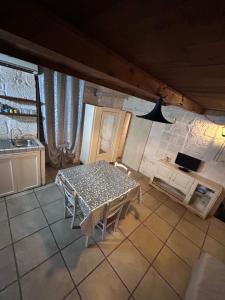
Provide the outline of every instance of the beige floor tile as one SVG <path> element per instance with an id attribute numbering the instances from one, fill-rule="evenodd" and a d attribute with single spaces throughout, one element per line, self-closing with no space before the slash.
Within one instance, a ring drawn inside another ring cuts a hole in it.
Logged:
<path id="1" fill-rule="evenodd" d="M 89 273 L 104 259 L 104 256 L 96 244 L 90 239 L 89 244 L 87 248 L 85 246 L 85 237 L 82 237 L 67 247 L 62 251 L 63 256 L 72 276 L 76 284 L 79 284 L 88 274 Z"/>
<path id="2" fill-rule="evenodd" d="M 108 231 L 106 235 L 104 240 L 102 242 L 101 232 L 98 228 L 96 231 L 95 229 L 95 234 L 94 238 L 96 242 L 97 242 L 103 253 L 107 256 L 125 239 L 125 237 L 119 230 L 115 231 Z"/>
<path id="3" fill-rule="evenodd" d="M 180 299 L 177 295 L 173 290 L 166 282 L 157 272 L 153 267 L 151 267 L 137 288 L 134 293 L 134 296 L 135 300 L 145 300 L 149 299 L 154 300 L 178 300 Z"/>
<path id="4" fill-rule="evenodd" d="M 182 216 L 176 213 L 171 209 L 165 205 L 163 203 L 155 212 L 155 213 L 167 222 L 172 226 L 175 226 L 177 224 L 181 217 Z"/>
<path id="5" fill-rule="evenodd" d="M 171 235 L 167 241 L 167 245 L 181 258 L 189 265 L 192 267 L 198 258 L 200 254 L 200 248 L 199 248 L 182 234 L 179 231 L 175 230 Z"/>
<path id="6" fill-rule="evenodd" d="M 0 201 L 0 222 L 8 219 L 6 208 L 6 206 L 5 201 L 1 200 L 3 201 Z"/>
<path id="7" fill-rule="evenodd" d="M 8 245 L 11 244 L 11 237 L 9 225 L 8 220 L 2 220 L 4 221 L 0 221 L 0 249 L 3 248 Z"/>
<path id="8" fill-rule="evenodd" d="M 21 280 L 21 285 L 23 297 L 24 300 L 51 300 L 49 299 L 59 300 L 63 299 L 74 287 L 74 285 L 71 279 L 63 261 L 60 255 L 61 254 L 57 254 L 39 266 L 35 269 L 24 276 Z"/>
<path id="9" fill-rule="evenodd" d="M 129 211 L 138 219 L 142 222 L 143 221 L 149 216 L 152 212 L 149 208 L 144 205 L 137 202 L 130 204 L 130 206 Z"/>
<path id="10" fill-rule="evenodd" d="M 155 214 L 152 214 L 145 222 L 146 226 L 162 240 L 162 241 L 166 241 L 173 229 L 174 228 L 165 221 Z"/>
<path id="11" fill-rule="evenodd" d="M 35 191 L 37 197 L 41 205 L 44 205 L 62 198 L 63 195 L 62 194 L 59 190 L 57 186 L 54 184 L 50 184 L 40 188 L 36 188 Z"/>
<path id="12" fill-rule="evenodd" d="M 14 244 L 16 258 L 17 260 L 19 274 L 22 275 L 27 272 L 58 251 L 56 244 L 49 228 L 47 227 L 25 238 Z"/>
<path id="13" fill-rule="evenodd" d="M 215 239 L 219 242 L 225 246 L 225 228 L 224 228 L 221 226 L 215 225 L 215 223 L 211 223 L 209 227 L 208 234 L 210 236 Z"/>
<path id="14" fill-rule="evenodd" d="M 149 264 L 147 261 L 132 244 L 130 241 L 126 240 L 108 257 L 108 258 L 110 262 L 117 272 L 130 291 L 131 292 L 132 292 L 146 271 L 149 266 Z"/>
<path id="15" fill-rule="evenodd" d="M 219 219 L 215 217 L 213 217 L 209 219 L 210 224 L 213 224 L 219 227 L 225 231 L 225 223 Z"/>
<path id="16" fill-rule="evenodd" d="M 140 185 L 143 192 L 144 192 L 148 191 L 151 187 L 151 185 L 149 183 L 149 178 L 141 176 L 142 177 L 140 177 L 136 179 L 135 179 Z"/>
<path id="17" fill-rule="evenodd" d="M 11 219 L 10 220 L 11 229 L 12 233 L 13 240 L 14 242 L 27 236 L 47 226 L 48 225 L 42 212 L 40 208 L 37 208 L 33 210 L 17 216 Z"/>
<path id="18" fill-rule="evenodd" d="M 138 181 L 140 184 L 142 192 L 147 192 L 151 187 L 147 182 L 143 180 L 140 180 Z"/>
<path id="19" fill-rule="evenodd" d="M 55 238 L 58 245 L 60 249 L 62 249 L 73 241 L 77 240 L 78 238 L 82 236 L 82 234 L 81 229 L 71 229 L 71 218 L 67 218 L 69 219 L 63 219 L 55 223 L 50 226 Z"/>
<path id="20" fill-rule="evenodd" d="M 169 198 L 168 199 L 168 200 L 163 203 L 177 214 L 177 215 L 182 216 L 184 213 L 186 209 L 185 207 L 173 200 Z"/>
<path id="21" fill-rule="evenodd" d="M 25 193 L 27 194 L 21 196 L 17 196 L 17 194 L 12 198 L 10 197 L 6 202 L 10 218 L 22 213 L 29 211 L 35 208 L 39 207 L 39 204 L 34 193 L 32 192 L 28 193 Z"/>
<path id="22" fill-rule="evenodd" d="M 176 227 L 178 231 L 179 231 L 188 238 L 192 241 L 199 247 L 201 248 L 203 244 L 205 237 L 205 233 L 189 222 L 184 219 L 182 219 Z"/>
<path id="23" fill-rule="evenodd" d="M 74 289 L 73 292 L 68 295 L 65 299 L 66 300 L 81 300 L 81 299 L 76 289 Z"/>
<path id="24" fill-rule="evenodd" d="M 163 244 L 148 228 L 143 225 L 139 227 L 138 228 L 134 233 L 133 232 L 129 238 L 137 248 L 140 252 L 142 252 L 144 256 L 148 259 L 149 262 L 152 262 L 156 256 L 159 252 L 163 245 Z"/>
<path id="25" fill-rule="evenodd" d="M 18 282 L 16 282 L 14 283 L 7 288 L 1 292 L 0 293 L 0 299 L 3 300 L 21 300 L 20 295 Z"/>
<path id="26" fill-rule="evenodd" d="M 216 257 L 225 263 L 225 247 L 223 245 L 219 243 L 214 239 L 207 235 L 203 246 L 203 251 L 208 253 Z"/>
<path id="27" fill-rule="evenodd" d="M 164 202 L 159 199 L 160 198 L 155 198 L 154 195 L 150 194 L 150 192 L 146 192 L 142 197 L 142 203 L 152 211 L 154 211 Z"/>
<path id="28" fill-rule="evenodd" d="M 119 224 L 119 228 L 124 235 L 126 236 L 130 235 L 130 233 L 134 231 L 141 223 L 140 222 L 133 214 L 129 213 L 128 214 L 125 218 L 125 219 L 120 220 Z"/>
<path id="29" fill-rule="evenodd" d="M 166 246 L 165 246 L 157 257 L 153 265 L 163 278 L 165 278 L 169 283 L 181 297 L 184 297 L 185 292 L 190 278 L 191 268 L 190 268 L 173 252 Z"/>
<path id="30" fill-rule="evenodd" d="M 201 230 L 206 233 L 208 229 L 209 224 L 209 220 L 208 219 L 204 220 L 198 216 L 193 213 L 189 211 L 186 211 L 184 217 L 187 220 L 191 223 L 196 226 Z"/>
<path id="31" fill-rule="evenodd" d="M 63 218 L 64 218 L 64 203 L 65 201 L 63 197 L 62 199 L 60 199 L 44 206 L 42 208 L 45 215 L 49 224 L 53 224 L 52 223 L 57 221 Z"/>
<path id="32" fill-rule="evenodd" d="M 129 295 L 128 291 L 121 281 L 117 275 L 113 270 L 107 261 L 105 261 L 79 285 L 78 289 L 80 293 L 83 300 L 95 300 L 93 299 L 100 300 L 123 300 L 128 299 Z"/>
<path id="33" fill-rule="evenodd" d="M 16 268 L 14 257 L 13 250 L 12 246 L 9 246 L 0 251 L 0 290 L 4 289 L 5 287 L 17 279 Z"/>

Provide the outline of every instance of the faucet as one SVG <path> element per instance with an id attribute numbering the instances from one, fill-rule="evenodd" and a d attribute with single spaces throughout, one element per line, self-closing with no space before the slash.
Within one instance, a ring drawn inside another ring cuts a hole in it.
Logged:
<path id="1" fill-rule="evenodd" d="M 11 140 L 12 142 L 13 139 L 17 139 L 17 138 L 22 136 L 23 134 L 22 130 L 18 128 L 11 128 L 10 132 Z M 15 131 L 19 132 L 19 134 L 13 136 L 14 133 L 15 135 Z"/>

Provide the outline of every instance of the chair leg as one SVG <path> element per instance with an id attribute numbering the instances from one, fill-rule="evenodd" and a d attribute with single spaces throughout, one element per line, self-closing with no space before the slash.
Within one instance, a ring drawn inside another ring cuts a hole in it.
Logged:
<path id="1" fill-rule="evenodd" d="M 125 218 L 127 216 L 130 206 L 130 202 L 129 202 L 125 205 L 124 210 L 124 212 L 122 216 L 122 218 Z"/>
<path id="2" fill-rule="evenodd" d="M 65 195 L 64 208 L 64 218 L 67 218 L 68 217 L 68 213 L 67 208 L 68 202 L 66 197 Z"/>
<path id="3" fill-rule="evenodd" d="M 74 226 L 76 215 L 75 214 L 75 210 L 72 216 L 71 227 L 71 229 L 74 229 L 75 225 Z"/>
<path id="4" fill-rule="evenodd" d="M 106 240 L 105 239 L 106 233 L 106 225 L 103 225 L 102 234 L 102 241 Z"/>
<path id="5" fill-rule="evenodd" d="M 88 243 L 89 239 L 88 235 L 86 235 L 85 240 L 85 247 L 87 248 L 88 247 Z"/>
<path id="6" fill-rule="evenodd" d="M 120 218 L 122 210 L 122 207 L 120 211 L 121 212 L 119 212 L 115 221 L 114 230 L 115 231 L 117 231 L 118 225 Z"/>

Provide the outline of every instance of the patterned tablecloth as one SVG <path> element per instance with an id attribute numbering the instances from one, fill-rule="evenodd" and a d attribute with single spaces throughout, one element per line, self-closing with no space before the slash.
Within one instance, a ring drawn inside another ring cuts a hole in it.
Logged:
<path id="1" fill-rule="evenodd" d="M 94 233 L 94 229 L 97 223 L 99 222 L 103 215 L 105 205 L 108 201 L 112 201 L 123 195 L 127 194 L 127 196 L 131 201 L 138 198 L 141 201 L 141 190 L 140 186 L 136 181 L 129 177 L 124 172 L 105 161 L 100 161 L 85 165 L 80 165 L 75 167 L 59 170 L 56 177 L 56 184 L 61 185 L 60 176 L 64 178 L 74 191 L 75 194 L 77 194 L 80 207 L 84 216 L 84 218 L 80 225 L 83 233 L 90 236 Z"/>

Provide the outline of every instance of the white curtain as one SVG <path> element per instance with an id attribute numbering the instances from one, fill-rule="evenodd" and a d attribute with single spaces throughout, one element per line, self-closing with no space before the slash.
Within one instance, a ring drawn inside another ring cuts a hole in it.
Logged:
<path id="1" fill-rule="evenodd" d="M 69 162 L 77 162 L 79 159 L 80 141 L 82 118 L 83 103 L 84 81 L 71 76 L 67 75 L 45 68 L 41 68 L 38 77 L 40 97 L 43 130 L 49 161 L 55 167 L 59 167 Z"/>

